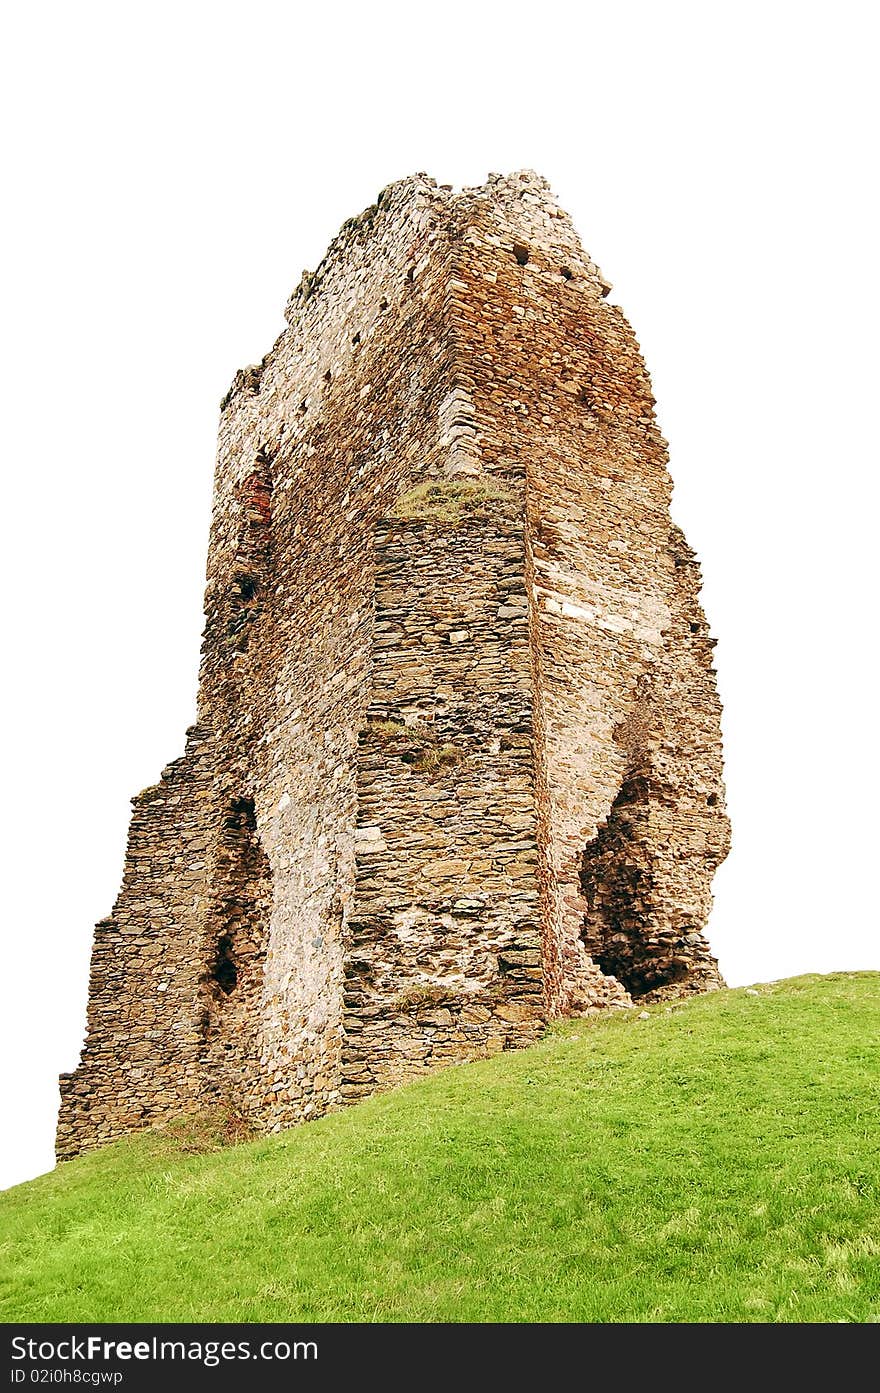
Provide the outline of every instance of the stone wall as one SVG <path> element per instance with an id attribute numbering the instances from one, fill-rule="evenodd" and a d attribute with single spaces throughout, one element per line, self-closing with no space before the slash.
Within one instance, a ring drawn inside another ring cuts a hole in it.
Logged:
<path id="1" fill-rule="evenodd" d="M 359 746 L 356 878 L 345 966 L 343 1096 L 351 1099 L 400 1080 L 417 1070 L 533 1040 L 543 1015 L 540 900 L 533 786 L 532 688 L 520 499 L 513 495 L 484 506 L 485 518 L 470 514 L 452 521 L 424 520 L 386 523 L 378 529 L 376 547 L 376 610 L 371 699 Z"/>
<path id="2" fill-rule="evenodd" d="M 88 1036 L 77 1072 L 62 1078 L 57 1146 L 59 1157 L 75 1153 L 85 1144 L 98 1145 L 178 1108 L 182 1099 L 201 1096 L 204 1006 L 202 980 L 208 969 L 205 945 L 205 920 L 209 911 L 209 829 L 214 821 L 212 740 L 197 727 L 189 733 L 186 754 L 165 770 L 160 783 L 135 797 L 122 888 L 112 915 L 96 927 L 89 986 Z"/>
<path id="3" fill-rule="evenodd" d="M 262 1129 L 280 1128 L 432 1066 L 529 1041 L 547 1016 L 717 985 L 717 970 L 703 936 L 713 871 L 727 849 L 716 692 L 695 561 L 669 518 L 670 483 L 647 376 L 633 334 L 543 180 L 526 172 L 457 194 L 419 175 L 386 189 L 372 209 L 345 225 L 315 273 L 305 273 L 287 308 L 287 326 L 261 364 L 239 371 L 223 403 L 208 564 L 198 715 L 184 754 L 135 804 L 123 885 L 112 915 L 95 932 L 87 1041 L 78 1071 L 62 1081 L 59 1156 L 177 1112 L 231 1099 Z"/>

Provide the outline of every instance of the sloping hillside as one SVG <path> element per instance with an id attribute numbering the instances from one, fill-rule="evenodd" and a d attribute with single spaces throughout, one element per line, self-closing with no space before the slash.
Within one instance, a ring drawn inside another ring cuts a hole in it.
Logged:
<path id="1" fill-rule="evenodd" d="M 145 1134 L 77 1160 L 0 1196 L 4 1320 L 674 1321 L 866 1321 L 880 1316 L 880 973 L 803 978 L 716 994 L 609 1020 L 567 1022 L 532 1049 L 447 1071 L 279 1136 L 211 1150 L 210 1127 L 184 1124 L 173 1135 Z"/>

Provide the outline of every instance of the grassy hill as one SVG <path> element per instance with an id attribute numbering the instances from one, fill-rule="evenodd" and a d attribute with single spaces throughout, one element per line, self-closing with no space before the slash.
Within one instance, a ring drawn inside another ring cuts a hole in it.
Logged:
<path id="1" fill-rule="evenodd" d="M 445 1072 L 278 1136 L 196 1154 L 211 1135 L 188 1126 L 126 1140 L 0 1195 L 4 1283 L 0 1315 L 11 1320 L 656 1321 L 862 1321 L 880 1318 L 880 973 L 797 978 L 748 991 L 734 990 L 608 1020 L 566 1022 L 534 1048 Z"/>

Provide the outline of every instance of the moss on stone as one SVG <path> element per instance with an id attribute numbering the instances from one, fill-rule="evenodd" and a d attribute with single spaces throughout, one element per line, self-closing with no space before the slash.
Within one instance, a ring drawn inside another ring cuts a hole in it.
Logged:
<path id="1" fill-rule="evenodd" d="M 437 773 L 460 764 L 465 757 L 465 752 L 458 746 L 448 741 L 443 741 L 427 726 L 421 723 L 409 725 L 387 718 L 378 718 L 369 720 L 365 733 L 369 733 L 382 746 L 399 745 L 393 752 L 416 773 Z"/>
<path id="2" fill-rule="evenodd" d="M 390 516 L 405 520 L 421 520 L 454 525 L 469 517 L 486 515 L 493 504 L 513 501 L 516 496 L 512 488 L 505 482 L 486 477 L 478 478 L 429 480 L 417 485 L 400 496 L 392 508 Z"/>
<path id="3" fill-rule="evenodd" d="M 464 757 L 462 751 L 456 746 L 450 743 L 440 744 L 429 740 L 410 763 L 410 767 L 417 772 L 436 772 L 444 768 L 450 768 L 460 763 Z"/>
<path id="4" fill-rule="evenodd" d="M 402 990 L 392 1002 L 392 1010 L 403 1011 L 413 1011 L 446 1003 L 449 999 L 449 993 L 448 989 L 429 983 L 416 983 Z"/>

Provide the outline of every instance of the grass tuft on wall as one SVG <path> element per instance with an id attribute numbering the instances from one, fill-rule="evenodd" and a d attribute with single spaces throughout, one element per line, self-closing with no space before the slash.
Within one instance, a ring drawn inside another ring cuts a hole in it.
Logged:
<path id="1" fill-rule="evenodd" d="M 516 494 L 510 486 L 502 481 L 483 476 L 458 479 L 453 478 L 425 481 L 401 495 L 392 508 L 390 516 L 398 519 L 418 521 L 422 520 L 454 526 L 466 518 L 479 516 L 488 517 L 500 502 L 509 503 L 515 500 Z"/>

